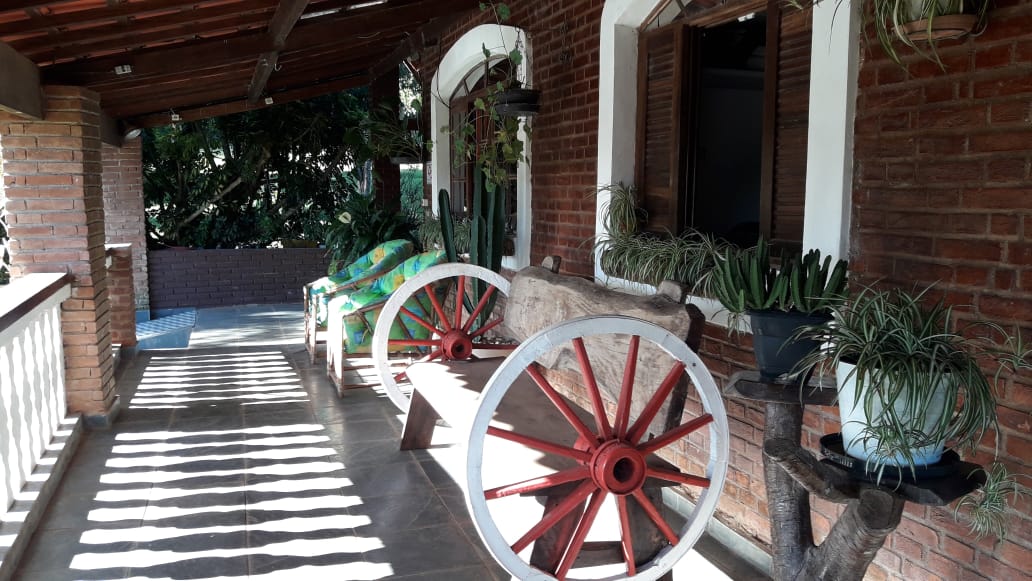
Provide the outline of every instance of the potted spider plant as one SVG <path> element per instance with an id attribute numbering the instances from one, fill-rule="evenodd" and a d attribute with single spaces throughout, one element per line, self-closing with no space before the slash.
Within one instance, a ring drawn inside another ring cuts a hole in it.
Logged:
<path id="1" fill-rule="evenodd" d="M 811 250 L 804 255 L 782 256 L 780 268 L 773 264 L 767 242 L 761 238 L 755 247 L 746 249 L 728 249 L 722 258 L 717 261 L 711 274 L 710 290 L 730 314 L 732 328 L 737 329 L 740 318 L 748 314 L 753 335 L 753 345 L 759 371 L 763 379 L 773 381 L 791 372 L 799 360 L 818 349 L 818 342 L 794 336 L 800 327 L 820 325 L 830 320 L 833 306 L 845 299 L 847 261 L 839 260 L 832 268 L 830 255 L 822 260 L 819 250 Z"/>
<path id="2" fill-rule="evenodd" d="M 804 358 L 796 369 L 834 369 L 838 383 L 843 445 L 848 456 L 863 461 L 868 470 L 882 475 L 887 466 L 904 478 L 903 467 L 916 479 L 918 469 L 939 463 L 946 443 L 954 447 L 974 449 L 988 429 L 996 429 L 996 384 L 1004 370 L 1028 366 L 1026 354 L 1015 339 L 997 342 L 1007 334 L 997 325 L 983 321 L 961 324 L 954 323 L 954 310 L 941 299 L 928 305 L 929 287 L 917 293 L 864 287 L 851 300 L 832 306 L 832 323 L 802 329 L 797 336 L 821 342 L 821 348 Z M 989 375 L 982 364 L 997 368 Z"/>
<path id="3" fill-rule="evenodd" d="M 901 43 L 943 67 L 937 52 L 937 42 L 958 39 L 985 29 L 990 0 L 870 0 L 871 4 L 868 12 L 875 35 L 886 54 L 896 63 L 902 65 L 896 43 Z M 789 0 L 790 4 L 799 9 L 804 9 L 823 0 Z"/>

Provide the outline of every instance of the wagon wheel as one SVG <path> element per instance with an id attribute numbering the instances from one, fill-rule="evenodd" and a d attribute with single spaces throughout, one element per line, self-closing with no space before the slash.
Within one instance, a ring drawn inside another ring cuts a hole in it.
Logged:
<path id="1" fill-rule="evenodd" d="M 527 580 L 567 579 L 656 579 L 668 571 L 698 540 L 715 509 L 725 478 L 728 456 L 728 424 L 720 393 L 702 361 L 677 337 L 655 324 L 624 316 L 576 318 L 545 329 L 523 342 L 494 373 L 481 396 L 481 402 L 470 427 L 467 452 L 467 504 L 481 538 L 497 561 L 516 578 Z M 584 342 L 587 336 L 622 334 L 629 347 L 614 418 L 607 413 Z M 534 362 L 557 347 L 570 347 L 576 355 L 586 399 L 591 402 L 592 418 L 579 417 L 543 376 Z M 509 408 L 499 407 L 505 400 L 524 398 L 529 391 L 561 415 L 559 422 L 571 435 L 564 440 L 553 427 L 539 437 L 505 427 Z M 697 416 L 650 439 L 644 439 L 646 430 L 678 382 L 686 376 L 703 408 Z M 649 500 L 644 484 L 649 479 L 686 486 L 699 493 L 696 508 L 680 529 Z M 676 470 L 654 468 L 654 454 L 674 446 L 694 432 L 703 443 L 698 464 L 705 467 L 704 474 L 686 474 Z M 674 363 L 660 385 L 634 385 L 639 345 L 649 341 L 666 352 Z M 584 543 L 589 532 L 597 539 L 597 530 L 612 532 L 607 538 L 616 555 L 607 570 L 571 569 L 589 544 Z M 651 521 L 662 548 L 646 562 L 635 563 L 635 547 L 628 510 L 642 521 Z M 505 523 L 495 512 L 498 502 L 527 502 L 517 495 L 543 495 L 547 489 L 552 501 L 543 518 L 539 507 L 530 518 L 520 508 L 507 514 Z M 531 565 L 530 545 L 547 535 L 553 561 L 546 572 Z M 505 458 L 505 477 L 489 476 L 502 485 L 485 489 L 485 460 L 498 466 L 499 458 Z M 520 453 L 509 453 L 515 448 L 533 457 L 536 471 L 547 465 L 542 475 L 513 465 Z M 656 389 L 635 417 L 630 408 L 634 390 Z M 541 392 L 531 384 L 509 392 L 510 388 L 525 372 Z M 597 518 L 605 501 L 609 518 Z"/>
<path id="2" fill-rule="evenodd" d="M 485 334 L 502 323 L 501 308 L 487 313 L 491 296 L 508 297 L 510 282 L 497 273 L 483 267 L 462 263 L 449 263 L 432 267 L 410 278 L 395 291 L 384 305 L 375 325 L 372 346 L 372 353 L 385 390 L 393 403 L 401 410 L 407 412 L 410 398 L 398 383 L 404 380 L 404 368 L 412 361 L 447 360 L 461 360 L 473 358 L 475 350 L 511 350 L 514 346 L 484 343 Z M 429 337 L 422 339 L 389 337 L 390 330 L 400 316 L 429 333 Z M 461 288 L 468 301 L 455 301 L 455 305 L 445 305 L 434 291 L 441 287 L 442 281 L 450 281 L 452 288 Z M 475 280 L 487 286 L 481 301 L 472 300 L 473 285 Z M 407 349 L 413 356 L 411 361 L 390 360 L 390 353 Z M 422 313 L 414 312 L 405 306 L 414 296 L 422 307 Z"/>

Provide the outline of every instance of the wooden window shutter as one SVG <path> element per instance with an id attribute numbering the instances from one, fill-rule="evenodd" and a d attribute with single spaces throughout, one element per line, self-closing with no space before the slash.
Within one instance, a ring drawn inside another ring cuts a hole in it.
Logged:
<path id="1" fill-rule="evenodd" d="M 812 11 L 780 10 L 778 0 L 769 3 L 768 16 L 776 25 L 767 29 L 778 36 L 774 39 L 768 38 L 767 46 L 776 49 L 768 53 L 768 69 L 776 71 L 776 96 L 774 100 L 772 155 L 764 157 L 771 160 L 771 167 L 764 172 L 769 182 L 770 199 L 768 236 L 773 241 L 787 247 L 799 247 L 802 241 L 807 163 L 807 146 L 812 28 Z"/>
<path id="2" fill-rule="evenodd" d="M 681 207 L 680 192 L 684 190 L 685 171 L 681 162 L 687 137 L 688 113 L 687 105 L 688 75 L 685 68 L 686 44 L 693 37 L 692 30 L 682 23 L 675 23 L 656 30 L 641 33 L 639 40 L 637 129 L 636 142 L 636 183 L 639 189 L 640 202 L 648 214 L 647 231 L 678 233 L 680 227 Z"/>

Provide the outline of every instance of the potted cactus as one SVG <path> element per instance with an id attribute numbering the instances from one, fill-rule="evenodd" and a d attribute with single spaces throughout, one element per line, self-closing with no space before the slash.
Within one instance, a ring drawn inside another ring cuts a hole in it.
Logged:
<path id="1" fill-rule="evenodd" d="M 782 255 L 779 268 L 772 262 L 767 242 L 762 237 L 754 248 L 728 250 L 717 262 L 711 274 L 710 289 L 731 316 L 732 327 L 737 328 L 741 316 L 748 314 L 753 335 L 753 345 L 761 378 L 772 381 L 791 372 L 798 361 L 819 347 L 815 341 L 793 337 L 799 328 L 818 325 L 831 320 L 832 307 L 845 299 L 847 262 L 839 259 L 832 268 L 830 255 L 823 258 L 816 248 L 804 254 Z"/>

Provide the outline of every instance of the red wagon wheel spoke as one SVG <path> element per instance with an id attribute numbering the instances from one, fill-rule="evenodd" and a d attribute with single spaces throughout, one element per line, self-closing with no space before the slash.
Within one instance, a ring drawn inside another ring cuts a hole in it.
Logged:
<path id="1" fill-rule="evenodd" d="M 587 391 L 591 401 L 598 431 L 603 439 L 608 439 L 612 437 L 612 432 L 593 370 L 582 339 L 578 337 L 573 340 L 575 350 Z"/>
<path id="2" fill-rule="evenodd" d="M 530 479 L 515 483 L 498 487 L 485 491 L 485 497 L 490 500 L 518 494 L 524 494 L 567 483 L 585 479 L 591 477 L 588 468 L 582 466 L 556 472 L 548 475 Z"/>
<path id="3" fill-rule="evenodd" d="M 706 488 L 710 486 L 710 479 L 708 478 L 685 474 L 664 469 L 650 467 L 647 472 L 650 477 L 691 486 Z"/>
<path id="4" fill-rule="evenodd" d="M 676 545 L 679 539 L 675 532 L 671 529 L 669 525 L 663 518 L 656 507 L 648 498 L 643 490 L 639 489 L 632 493 L 644 511 L 664 536 L 672 545 Z"/>
<path id="5" fill-rule="evenodd" d="M 654 452 L 711 423 L 714 418 L 709 414 L 705 414 L 701 416 L 668 431 L 658 437 L 651 440 L 639 446 L 638 450 L 645 454 L 649 454 Z"/>
<path id="6" fill-rule="evenodd" d="M 636 574 L 636 566 L 633 547 L 633 540 L 631 534 L 631 529 L 627 506 L 627 496 L 615 496 L 616 500 L 621 532 L 621 544 L 622 552 L 627 568 L 627 573 L 632 576 Z"/>
<path id="7" fill-rule="evenodd" d="M 604 490 L 599 489 L 593 493 L 587 508 L 579 522 L 576 531 L 556 572 L 556 577 L 560 580 L 564 580 L 566 575 L 572 567 L 580 553 L 585 539 L 607 494 Z"/>
<path id="8" fill-rule="evenodd" d="M 640 340 L 640 336 L 634 335 L 630 339 L 623 380 L 617 406 L 617 413 L 614 425 L 614 429 L 617 436 L 622 438 L 625 435 L 629 419 L 634 380 L 635 374 Z"/>
<path id="9" fill-rule="evenodd" d="M 644 433 L 683 374 L 685 366 L 682 362 L 676 362 L 656 391 L 636 421 L 629 430 L 626 440 L 632 444 L 639 442 Z"/>
<path id="10" fill-rule="evenodd" d="M 462 317 L 465 295 L 465 276 L 460 275 L 457 279 L 457 282 L 455 298 L 455 307 L 454 322 L 451 328 L 458 329 L 462 329 Z"/>
<path id="11" fill-rule="evenodd" d="M 405 347 L 436 347 L 440 346 L 441 342 L 440 340 L 430 339 L 389 339 L 388 344 L 392 346 Z"/>
<path id="12" fill-rule="evenodd" d="M 437 349 L 416 361 L 421 362 L 431 361 L 436 359 L 442 356 L 443 352 L 441 349 Z M 401 381 L 407 379 L 407 371 L 402 371 L 392 376 L 396 382 Z"/>
<path id="13" fill-rule="evenodd" d="M 533 448 L 542 451 L 573 459 L 583 463 L 587 462 L 591 456 L 589 453 L 565 446 L 530 436 L 492 426 L 487 429 L 488 434 Z"/>
<path id="14" fill-rule="evenodd" d="M 494 294 L 496 287 L 490 284 L 485 292 L 462 328 L 463 332 L 469 332 L 476 319 L 487 305 L 489 303 L 490 297 Z"/>
<path id="15" fill-rule="evenodd" d="M 563 399 L 561 395 L 555 390 L 539 371 L 535 367 L 531 366 L 526 369 L 527 373 L 577 432 L 584 441 L 588 443 L 590 449 L 593 450 L 597 447 L 598 441 L 598 436 L 591 431 Z"/>
<path id="16" fill-rule="evenodd" d="M 499 317 L 494 319 L 487 324 L 477 329 L 477 330 L 470 334 L 470 337 L 473 338 L 479 337 L 502 323 L 505 318 Z"/>
<path id="17" fill-rule="evenodd" d="M 580 505 L 596 488 L 593 482 L 588 481 L 582 484 L 572 493 L 560 502 L 554 509 L 550 511 L 533 527 L 511 546 L 512 550 L 516 553 L 520 552 L 540 537 L 557 523 Z"/>
<path id="18" fill-rule="evenodd" d="M 437 297 L 432 285 L 428 284 L 423 287 L 428 296 L 434 311 L 438 317 L 445 332 L 452 330 L 447 316 Z"/>
<path id="19" fill-rule="evenodd" d="M 420 316 L 414 313 L 406 307 L 401 306 L 400 311 L 415 321 L 415 322 L 431 332 L 439 335 L 444 333 L 434 325 Z"/>

